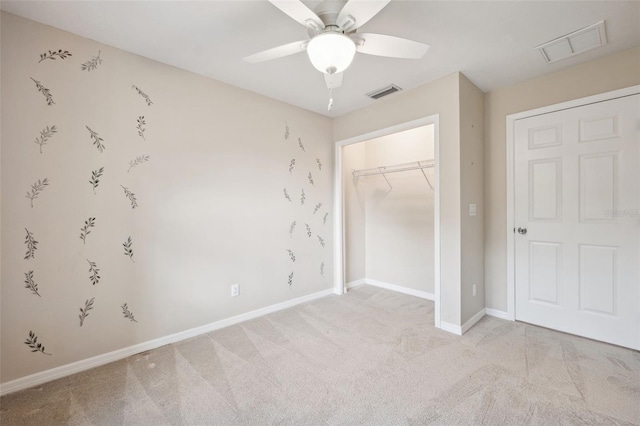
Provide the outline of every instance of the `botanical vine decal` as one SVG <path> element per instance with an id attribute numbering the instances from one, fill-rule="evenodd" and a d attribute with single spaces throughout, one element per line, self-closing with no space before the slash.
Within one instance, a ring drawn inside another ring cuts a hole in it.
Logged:
<path id="1" fill-rule="evenodd" d="M 325 243 L 324 239 L 320 236 L 318 234 L 318 238 L 319 242 L 323 248 L 325 247 Z"/>
<path id="2" fill-rule="evenodd" d="M 104 167 L 101 167 L 101 168 L 97 170 L 93 170 L 91 178 L 89 182 L 92 186 L 94 194 L 96 194 L 96 188 L 98 187 L 99 183 L 99 178 L 103 175 L 104 169 Z"/>
<path id="3" fill-rule="evenodd" d="M 101 277 L 100 277 L 99 273 L 100 269 L 97 266 L 96 262 L 93 262 L 88 259 L 86 259 L 90 266 L 89 272 L 91 273 L 90 277 L 89 277 L 92 284 L 93 285 L 94 285 L 98 284 Z"/>
<path id="4" fill-rule="evenodd" d="M 306 231 L 309 238 L 312 236 L 312 232 L 310 226 L 310 225 L 305 223 Z"/>
<path id="5" fill-rule="evenodd" d="M 100 57 L 101 52 L 99 49 L 98 55 L 93 57 L 92 58 L 91 60 L 84 62 L 81 66 L 81 70 L 89 72 L 96 69 L 99 65 L 101 65 L 103 61 Z"/>
<path id="6" fill-rule="evenodd" d="M 90 136 L 93 141 L 93 144 L 96 146 L 100 153 L 102 153 L 106 147 L 103 143 L 103 139 L 94 131 L 88 126 L 85 126 L 90 133 Z"/>
<path id="7" fill-rule="evenodd" d="M 293 281 L 294 272 L 293 271 L 289 274 L 288 279 L 288 284 L 291 288 Z"/>
<path id="8" fill-rule="evenodd" d="M 324 273 L 325 265 L 323 261 L 320 266 L 320 274 L 323 278 L 324 277 Z"/>
<path id="9" fill-rule="evenodd" d="M 57 134 L 57 130 L 55 124 L 51 127 L 47 126 L 45 129 L 41 130 L 40 135 L 35 139 L 34 143 L 38 144 L 40 148 L 39 148 L 41 155 L 42 153 L 42 149 L 43 145 L 47 144 L 47 140 L 51 138 L 56 132 Z"/>
<path id="10" fill-rule="evenodd" d="M 48 178 L 44 178 L 46 179 L 40 180 L 40 179 L 33 184 L 31 186 L 31 191 L 27 193 L 26 197 L 30 199 L 30 204 L 33 209 L 33 200 L 37 198 L 40 194 L 49 184 Z"/>
<path id="11" fill-rule="evenodd" d="M 300 201 L 301 205 L 304 205 L 306 198 L 305 192 L 302 188 Z"/>
<path id="12" fill-rule="evenodd" d="M 26 228 L 25 227 L 26 235 L 25 243 L 27 247 L 27 250 L 24 258 L 25 260 L 30 259 L 34 259 L 35 257 L 35 252 L 37 248 L 38 241 L 36 241 L 32 233 Z"/>
<path id="13" fill-rule="evenodd" d="M 301 138 L 298 138 L 298 143 L 300 148 L 301 148 L 303 152 L 306 152 L 305 148 L 302 142 Z"/>
<path id="14" fill-rule="evenodd" d="M 135 159 L 130 161 L 129 164 L 129 169 L 126 171 L 128 172 L 133 168 L 141 164 L 150 160 L 150 156 L 148 155 L 139 155 L 141 156 L 136 156 Z"/>
<path id="15" fill-rule="evenodd" d="M 296 259 L 295 255 L 291 249 L 287 249 L 287 251 L 292 262 L 295 262 L 296 260 Z"/>
<path id="16" fill-rule="evenodd" d="M 132 239 L 130 235 L 127 240 L 123 243 L 124 250 L 124 254 L 129 257 L 131 261 L 135 263 L 135 259 L 134 261 L 133 259 Z"/>
<path id="17" fill-rule="evenodd" d="M 309 172 L 308 177 L 309 183 L 313 186 L 314 186 L 314 182 L 313 177 L 311 172 Z"/>
<path id="18" fill-rule="evenodd" d="M 37 62 L 39 63 L 43 61 L 48 59 L 52 60 L 56 60 L 56 56 L 63 60 L 67 58 L 68 56 L 72 56 L 72 54 L 66 50 L 59 49 L 58 51 L 53 50 L 55 51 L 47 50 L 49 51 L 41 54 L 40 55 L 40 60 Z"/>
<path id="19" fill-rule="evenodd" d="M 289 170 L 290 174 L 291 174 L 295 166 L 296 162 L 295 158 L 290 161 Z"/>
<path id="20" fill-rule="evenodd" d="M 315 205 L 313 213 L 314 215 L 319 211 L 322 206 L 322 202 L 320 202 Z"/>
<path id="21" fill-rule="evenodd" d="M 149 96 L 140 89 L 135 85 L 132 85 L 132 88 L 136 90 L 138 94 L 144 98 L 148 106 L 150 106 L 154 103 L 150 100 Z"/>
<path id="22" fill-rule="evenodd" d="M 45 98 L 46 102 L 48 106 L 51 106 L 56 103 L 54 101 L 51 93 L 50 90 L 41 84 L 40 81 L 36 80 L 32 77 L 30 77 L 32 81 L 34 81 L 35 84 L 38 90 Z"/>
<path id="23" fill-rule="evenodd" d="M 80 239 L 83 240 L 83 244 L 86 244 L 86 239 L 87 235 L 91 233 L 91 228 L 95 227 L 95 218 L 96 217 L 92 218 L 91 217 L 86 220 L 85 219 L 84 225 L 81 229 Z"/>
<path id="24" fill-rule="evenodd" d="M 323 170 L 322 169 L 322 164 L 320 159 L 316 157 L 316 161 L 319 171 Z"/>
<path id="25" fill-rule="evenodd" d="M 82 328 L 84 321 L 89 314 L 88 312 L 93 309 L 93 306 L 95 297 L 85 301 L 85 305 L 84 308 L 80 308 L 80 315 L 79 313 L 80 325 Z"/>
<path id="26" fill-rule="evenodd" d="M 138 135 L 144 140 L 146 140 L 144 135 L 146 122 L 144 116 L 139 116 L 137 120 L 137 125 L 136 127 L 138 131 Z"/>
<path id="27" fill-rule="evenodd" d="M 289 137 L 290 132 L 289 131 L 289 127 L 287 123 L 285 123 L 285 130 L 284 137 L 286 141 Z"/>
<path id="28" fill-rule="evenodd" d="M 29 336 L 24 343 L 30 347 L 31 348 L 31 352 L 39 352 L 46 355 L 51 355 L 51 353 L 49 353 L 45 352 L 45 348 L 42 344 L 37 342 L 37 337 L 33 331 L 29 331 Z"/>
<path id="29" fill-rule="evenodd" d="M 38 291 L 38 286 L 36 282 L 34 280 L 34 271 L 31 270 L 24 274 L 25 276 L 25 288 L 29 289 L 34 294 L 40 297 L 42 297 L 41 296 Z"/>
<path id="30" fill-rule="evenodd" d="M 297 224 L 295 220 L 291 223 L 290 227 L 289 232 L 291 238 L 292 238 L 294 230 Z"/>
<path id="31" fill-rule="evenodd" d="M 323 225 L 326 225 L 326 222 L 328 218 L 329 213 L 327 212 L 326 212 L 323 217 Z"/>
<path id="32" fill-rule="evenodd" d="M 284 196 L 288 201 L 292 202 L 292 200 L 288 193 L 286 188 L 284 188 Z"/>
<path id="33" fill-rule="evenodd" d="M 137 200 L 134 193 L 129 190 L 128 188 L 121 185 L 122 189 L 123 188 L 125 195 L 129 200 L 131 204 L 132 209 L 135 209 L 137 206 L 138 208 L 137 201 Z"/>
<path id="34" fill-rule="evenodd" d="M 130 321 L 137 322 L 137 321 L 134 317 L 133 313 L 129 310 L 127 303 L 125 303 L 120 307 L 122 308 L 122 312 L 125 318 L 129 319 Z"/>

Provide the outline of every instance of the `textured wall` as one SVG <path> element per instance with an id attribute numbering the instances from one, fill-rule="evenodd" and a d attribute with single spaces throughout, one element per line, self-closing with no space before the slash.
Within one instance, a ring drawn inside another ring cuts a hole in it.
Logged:
<path id="1" fill-rule="evenodd" d="M 332 287 L 331 175 L 333 168 L 332 128 L 330 119 L 36 23 L 2 13 L 2 165 L 2 345 L 1 378 L 4 382 Z M 230 298 L 231 283 L 240 283 L 240 297 Z"/>

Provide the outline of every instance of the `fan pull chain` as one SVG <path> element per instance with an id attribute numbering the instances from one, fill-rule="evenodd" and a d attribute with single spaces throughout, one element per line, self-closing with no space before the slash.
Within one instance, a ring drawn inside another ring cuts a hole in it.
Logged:
<path id="1" fill-rule="evenodd" d="M 331 111 L 332 109 L 333 103 L 332 88 L 329 88 L 329 96 L 328 111 Z"/>

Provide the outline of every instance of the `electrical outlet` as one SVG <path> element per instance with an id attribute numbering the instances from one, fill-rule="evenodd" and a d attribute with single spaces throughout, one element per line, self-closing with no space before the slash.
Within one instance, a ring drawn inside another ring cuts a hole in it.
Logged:
<path id="1" fill-rule="evenodd" d="M 473 284 L 472 288 L 473 296 L 476 296 L 477 292 L 477 285 L 475 284 Z"/>
<path id="2" fill-rule="evenodd" d="M 231 297 L 235 297 L 239 296 L 239 284 L 232 284 L 231 287 Z"/>

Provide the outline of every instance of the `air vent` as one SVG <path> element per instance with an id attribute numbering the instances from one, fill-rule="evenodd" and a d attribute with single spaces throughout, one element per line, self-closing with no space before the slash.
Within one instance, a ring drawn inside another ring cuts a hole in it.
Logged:
<path id="1" fill-rule="evenodd" d="M 546 62 L 550 63 L 577 55 L 604 45 L 607 43 L 605 28 L 605 21 L 601 21 L 597 23 L 548 42 L 536 47 L 541 53 Z"/>
<path id="2" fill-rule="evenodd" d="M 396 92 L 398 92 L 402 90 L 401 88 L 393 84 L 392 84 L 388 86 L 368 93 L 365 95 L 373 99 L 378 99 Z"/>

